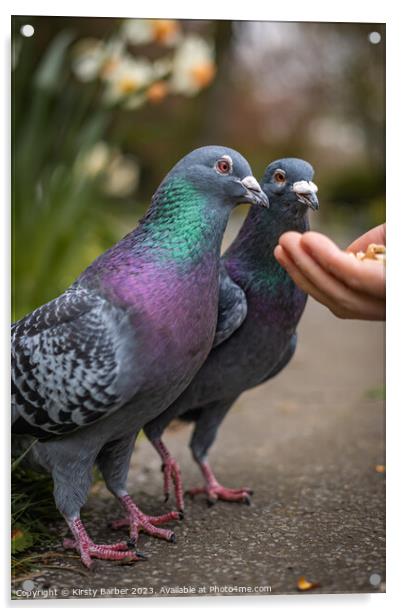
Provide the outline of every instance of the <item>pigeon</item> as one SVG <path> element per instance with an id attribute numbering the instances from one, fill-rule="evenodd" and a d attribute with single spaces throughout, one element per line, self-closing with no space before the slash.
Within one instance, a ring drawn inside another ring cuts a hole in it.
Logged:
<path id="1" fill-rule="evenodd" d="M 206 361 L 189 386 L 171 406 L 144 427 L 145 434 L 159 453 L 163 464 L 165 500 L 169 497 L 170 486 L 174 484 L 177 508 L 182 511 L 184 507 L 183 487 L 178 463 L 170 454 L 162 439 L 163 432 L 173 418 L 196 423 L 190 444 L 192 454 L 204 477 L 204 486 L 190 490 L 190 496 L 206 492 L 208 502 L 213 505 L 218 499 L 250 503 L 251 490 L 247 488 L 228 489 L 219 483 L 209 464 L 207 454 L 216 437 L 218 429 L 225 416 L 241 393 L 272 378 L 284 369 L 294 355 L 297 341 L 296 329 L 306 304 L 306 294 L 298 288 L 274 257 L 273 252 L 281 234 L 290 230 L 303 232 L 309 229 L 308 210 L 318 210 L 317 186 L 312 182 L 314 171 L 310 164 L 300 159 L 286 158 L 272 162 L 266 169 L 261 184 L 270 202 L 269 211 L 252 206 L 236 238 L 221 259 L 220 280 L 219 315 L 214 345 Z"/>
<path id="2" fill-rule="evenodd" d="M 230 212 L 239 202 L 268 207 L 268 199 L 252 174 L 248 162 L 236 151 L 222 146 L 208 146 L 194 150 L 175 165 L 154 194 L 148 211 L 135 229 L 94 261 L 65 292 L 12 325 L 12 429 L 14 434 L 35 436 L 31 451 L 33 461 L 51 473 L 53 479 L 55 504 L 65 519 L 73 537 L 64 541 L 64 547 L 77 550 L 84 565 L 90 568 L 93 557 L 108 560 L 141 560 L 142 555 L 134 551 L 139 531 L 171 541 L 175 539 L 174 532 L 158 527 L 168 521 L 179 519 L 178 511 L 154 518 L 143 513 L 127 493 L 126 484 L 130 458 L 137 435 L 143 425 L 161 413 L 188 385 L 207 357 L 213 342 L 218 310 L 220 245 Z M 130 528 L 130 541 L 107 545 L 94 543 L 81 520 L 80 511 L 87 499 L 94 465 L 98 466 L 108 488 L 121 504 Z"/>

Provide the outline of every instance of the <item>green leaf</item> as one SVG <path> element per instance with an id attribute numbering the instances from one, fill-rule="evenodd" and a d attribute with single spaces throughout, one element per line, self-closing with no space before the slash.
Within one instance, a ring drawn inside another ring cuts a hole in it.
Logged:
<path id="1" fill-rule="evenodd" d="M 19 527 L 12 529 L 11 542 L 11 553 L 15 554 L 26 550 L 33 545 L 34 539 L 33 535 L 23 527 L 19 525 Z"/>
<path id="2" fill-rule="evenodd" d="M 35 76 L 35 84 L 37 88 L 50 92 L 54 92 L 58 90 L 61 81 L 60 77 L 62 72 L 65 55 L 67 49 L 74 37 L 71 31 L 66 30 L 61 32 L 57 35 L 49 46 L 40 64 Z"/>

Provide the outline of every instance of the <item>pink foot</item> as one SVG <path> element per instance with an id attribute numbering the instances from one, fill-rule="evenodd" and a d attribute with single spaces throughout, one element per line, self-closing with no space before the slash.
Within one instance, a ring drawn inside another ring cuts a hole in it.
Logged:
<path id="1" fill-rule="evenodd" d="M 105 560 L 134 561 L 145 560 L 145 558 L 141 553 L 137 553 L 129 550 L 127 542 L 111 544 L 95 544 L 87 533 L 83 524 L 79 518 L 75 518 L 67 522 L 75 539 L 64 539 L 63 544 L 64 548 L 69 549 L 76 549 L 80 555 L 82 563 L 90 569 L 92 562 L 92 557 Z"/>
<path id="2" fill-rule="evenodd" d="M 219 484 L 214 486 L 208 485 L 204 487 L 190 489 L 188 493 L 191 497 L 203 493 L 207 495 L 208 504 L 212 506 L 219 500 L 235 502 L 242 502 L 248 505 L 252 504 L 250 497 L 253 491 L 247 488 L 234 489 L 226 488 Z"/>
<path id="3" fill-rule="evenodd" d="M 188 494 L 192 497 L 198 494 L 206 494 L 208 503 L 211 506 L 215 504 L 218 500 L 233 502 L 242 502 L 248 505 L 251 505 L 251 496 L 254 492 L 250 489 L 245 487 L 244 488 L 234 489 L 226 488 L 218 482 L 207 461 L 199 464 L 206 483 L 204 487 L 189 489 Z"/>
<path id="4" fill-rule="evenodd" d="M 177 520 L 182 519 L 183 515 L 178 512 L 172 512 L 159 516 L 149 516 L 143 513 L 135 504 L 129 495 L 124 495 L 119 499 L 127 513 L 127 517 L 111 522 L 112 529 L 118 529 L 124 526 L 129 526 L 130 532 L 130 539 L 128 543 L 128 547 L 135 547 L 140 532 L 142 531 L 151 536 L 161 538 L 173 543 L 176 543 L 176 537 L 173 531 L 166 529 L 158 528 L 159 525 L 166 523 L 172 520 Z"/>
<path id="5" fill-rule="evenodd" d="M 174 485 L 176 504 L 178 511 L 183 513 L 184 509 L 184 495 L 183 484 L 182 482 L 180 468 L 177 462 L 172 456 L 164 444 L 161 439 L 155 439 L 152 443 L 162 459 L 162 470 L 164 474 L 164 488 L 165 502 L 168 501 L 170 493 L 171 483 Z"/>

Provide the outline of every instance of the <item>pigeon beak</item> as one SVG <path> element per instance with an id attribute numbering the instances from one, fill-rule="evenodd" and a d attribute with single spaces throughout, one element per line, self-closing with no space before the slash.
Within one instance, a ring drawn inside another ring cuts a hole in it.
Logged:
<path id="1" fill-rule="evenodd" d="M 319 202 L 317 197 L 318 187 L 311 181 L 304 181 L 295 182 L 292 187 L 293 192 L 295 192 L 297 197 L 298 201 L 306 205 L 316 212 L 319 208 Z"/>
<path id="2" fill-rule="evenodd" d="M 269 205 L 269 201 L 267 195 L 265 194 L 257 180 L 252 176 L 247 176 L 240 181 L 241 186 L 245 189 L 245 193 L 242 196 L 240 202 L 245 203 L 249 203 L 255 205 L 259 205 L 268 209 Z"/>

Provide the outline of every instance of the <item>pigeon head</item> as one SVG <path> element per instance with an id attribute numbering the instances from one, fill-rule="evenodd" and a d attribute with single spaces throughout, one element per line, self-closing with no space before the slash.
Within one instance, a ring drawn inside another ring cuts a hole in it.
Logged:
<path id="1" fill-rule="evenodd" d="M 244 157 L 232 149 L 220 146 L 205 146 L 197 149 L 188 154 L 177 163 L 165 179 L 164 183 L 179 178 L 189 183 L 198 193 L 207 197 L 209 202 L 233 207 L 241 203 L 268 207 L 269 203 L 266 195 L 253 175 L 250 166 Z"/>
<path id="2" fill-rule="evenodd" d="M 265 171 L 262 182 L 262 186 L 270 201 L 272 210 L 276 209 L 281 216 L 286 212 L 293 217 L 305 216 L 309 208 L 316 210 L 320 207 L 317 196 L 318 187 L 313 183 L 314 170 L 312 166 L 307 162 L 301 159 L 293 158 L 284 158 L 276 161 L 269 164 Z"/>

